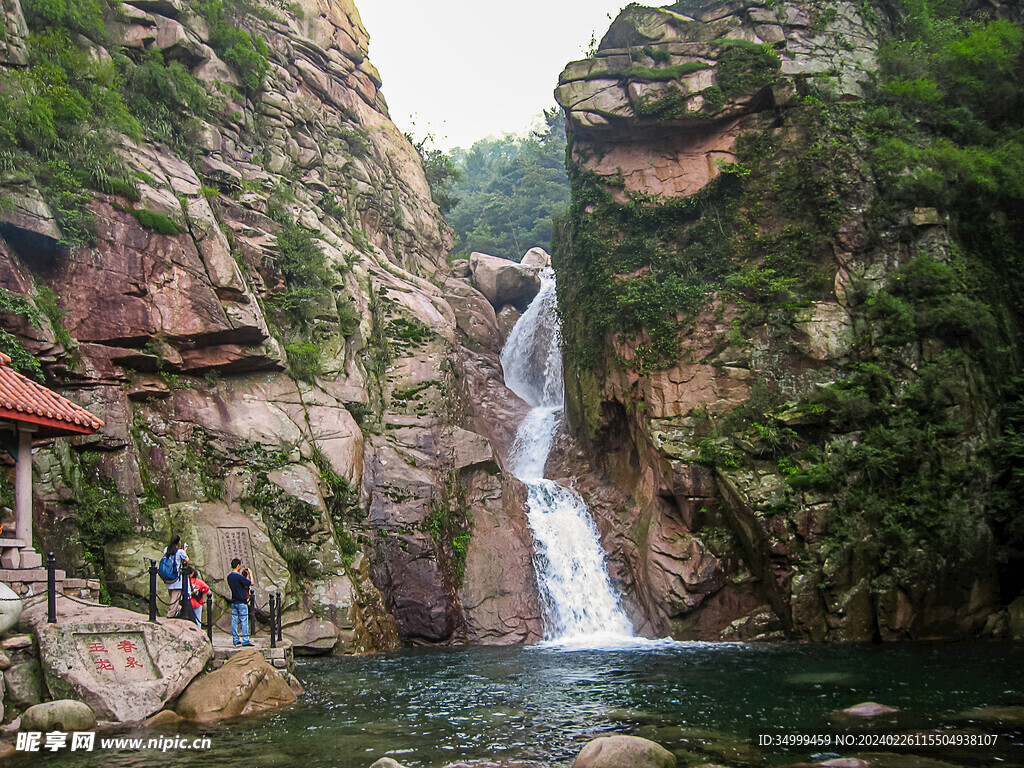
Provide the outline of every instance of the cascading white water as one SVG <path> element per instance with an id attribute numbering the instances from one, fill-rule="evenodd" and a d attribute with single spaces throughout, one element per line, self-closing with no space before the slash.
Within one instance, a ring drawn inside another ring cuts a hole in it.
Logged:
<path id="1" fill-rule="evenodd" d="M 544 478 L 544 471 L 564 402 L 560 336 L 556 307 L 556 288 L 554 272 L 548 268 L 541 273 L 542 288 L 511 332 L 501 355 L 506 385 L 533 408 L 519 428 L 512 452 L 513 474 L 528 486 L 528 520 L 536 540 L 535 565 L 545 614 L 547 639 L 570 644 L 597 644 L 633 638 L 633 628 L 622 609 L 608 577 L 605 559 L 595 524 L 583 499 L 573 490 Z"/>

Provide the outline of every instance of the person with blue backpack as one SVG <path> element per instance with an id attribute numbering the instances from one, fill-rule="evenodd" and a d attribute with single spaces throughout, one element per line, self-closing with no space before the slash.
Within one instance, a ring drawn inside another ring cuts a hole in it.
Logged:
<path id="1" fill-rule="evenodd" d="M 158 572 L 168 589 L 170 603 L 166 617 L 174 618 L 179 614 L 182 585 L 182 566 L 188 562 L 187 545 L 181 542 L 180 536 L 173 535 L 168 546 L 164 551 L 164 555 L 159 564 Z"/>

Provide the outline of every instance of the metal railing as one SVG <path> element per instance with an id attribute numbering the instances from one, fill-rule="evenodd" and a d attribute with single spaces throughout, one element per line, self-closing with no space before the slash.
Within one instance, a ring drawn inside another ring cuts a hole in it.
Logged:
<path id="1" fill-rule="evenodd" d="M 280 591 L 270 593 L 267 611 L 269 616 L 268 629 L 271 648 L 276 648 L 278 643 L 283 641 L 283 597 Z M 47 623 L 57 624 L 56 602 L 58 594 L 56 587 L 56 560 L 53 552 L 49 552 L 46 560 L 47 582 Z M 149 588 L 148 605 L 150 622 L 158 623 L 158 601 L 161 602 L 158 595 L 158 567 L 155 559 L 149 559 Z M 248 635 L 254 637 L 259 626 L 256 620 L 256 609 L 255 594 L 250 592 L 248 606 Z M 212 605 L 213 593 L 209 592 L 206 602 L 206 615 L 205 628 L 208 640 L 212 645 L 213 639 L 214 623 Z M 191 611 L 190 595 L 187 589 L 181 589 L 180 594 L 181 608 L 187 605 Z M 77 602 L 81 602 L 62 594 L 60 596 Z"/>

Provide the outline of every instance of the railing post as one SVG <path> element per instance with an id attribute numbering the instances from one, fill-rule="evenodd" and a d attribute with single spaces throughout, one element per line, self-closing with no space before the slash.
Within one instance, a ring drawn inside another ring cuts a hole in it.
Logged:
<path id="1" fill-rule="evenodd" d="M 250 591 L 249 599 L 248 614 L 249 634 L 251 639 L 254 635 L 256 626 L 255 617 L 255 596 L 254 591 Z"/>
<path id="2" fill-rule="evenodd" d="M 276 648 L 276 605 L 274 593 L 270 593 L 269 604 L 270 630 L 270 648 Z"/>
<path id="3" fill-rule="evenodd" d="M 283 633 L 283 603 L 281 591 L 276 593 L 277 601 L 277 638 L 278 642 L 282 642 L 283 638 L 282 631 Z"/>
<path id="4" fill-rule="evenodd" d="M 206 602 L 207 622 L 206 627 L 208 639 L 211 644 L 213 643 L 213 626 L 212 609 L 213 607 L 212 592 L 206 596 Z"/>
<path id="5" fill-rule="evenodd" d="M 157 582 L 158 568 L 155 560 L 151 559 L 149 561 L 150 590 L 149 593 L 149 621 L 157 623 Z"/>
<path id="6" fill-rule="evenodd" d="M 56 610 L 56 567 L 55 556 L 53 552 L 49 552 L 46 560 L 47 580 L 47 594 L 48 598 L 47 605 L 47 622 L 53 624 L 57 623 Z"/>

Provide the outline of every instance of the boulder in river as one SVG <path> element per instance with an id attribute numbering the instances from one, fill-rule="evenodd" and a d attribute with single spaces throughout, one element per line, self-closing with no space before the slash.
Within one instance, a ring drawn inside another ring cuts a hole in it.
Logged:
<path id="1" fill-rule="evenodd" d="M 537 269 L 528 267 L 510 260 L 475 252 L 470 257 L 473 284 L 488 300 L 496 309 L 510 303 L 523 311 L 540 290 L 541 284 Z"/>
<path id="2" fill-rule="evenodd" d="M 47 732 L 56 730 L 66 732 L 92 730 L 96 724 L 96 718 L 91 708 L 86 704 L 79 701 L 64 699 L 35 705 L 26 710 L 23 714 L 21 720 L 21 730 Z"/>
<path id="3" fill-rule="evenodd" d="M 834 721 L 843 721 L 872 718 L 894 715 L 900 711 L 896 708 L 891 707 L 874 702 L 864 702 L 844 709 L 836 711 L 832 713 L 831 718 Z"/>
<path id="4" fill-rule="evenodd" d="M 586 744 L 575 760 L 572 768 L 676 768 L 676 756 L 657 743 L 641 738 L 621 735 L 596 738 Z"/>
<path id="5" fill-rule="evenodd" d="M 1014 706 L 989 706 L 963 712 L 954 717 L 953 721 L 965 721 L 993 726 L 1013 728 L 1024 728 L 1024 706 L 1018 705 Z"/>
<path id="6" fill-rule="evenodd" d="M 158 729 L 164 729 L 176 727 L 184 721 L 177 713 L 172 710 L 163 710 L 146 719 L 142 725 L 147 728 Z"/>
<path id="7" fill-rule="evenodd" d="M 519 262 L 524 266 L 540 269 L 546 268 L 551 266 L 551 256 L 543 249 L 539 247 L 534 247 L 527 252 Z"/>
<path id="8" fill-rule="evenodd" d="M 237 652 L 220 668 L 196 680 L 185 690 L 177 704 L 176 713 L 185 719 L 207 722 L 273 709 L 293 703 L 297 699 L 285 678 L 270 664 L 265 660 L 259 650 L 252 648 Z"/>

